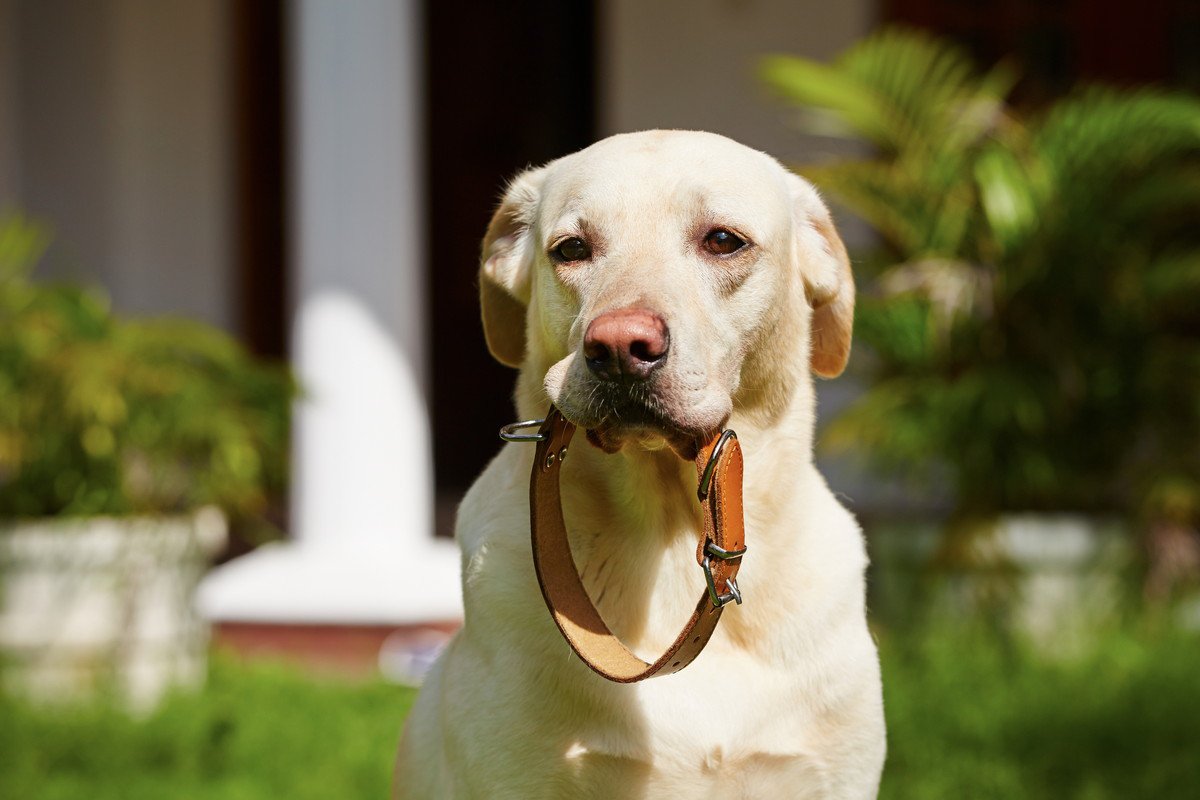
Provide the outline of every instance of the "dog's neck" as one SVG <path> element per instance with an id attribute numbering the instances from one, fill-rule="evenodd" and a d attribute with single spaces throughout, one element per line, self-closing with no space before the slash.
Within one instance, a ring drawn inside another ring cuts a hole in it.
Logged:
<path id="1" fill-rule="evenodd" d="M 696 494 L 697 478 L 695 463 L 682 460 L 669 448 L 630 443 L 614 454 L 606 453 L 588 443 L 580 431 L 574 439 L 562 473 L 562 501 L 574 557 L 588 592 L 615 633 L 646 656 L 669 643 L 696 601 L 695 589 L 703 586 L 695 555 L 702 522 Z M 760 509 L 783 507 L 777 497 L 796 495 L 807 481 L 820 480 L 812 466 L 814 397 L 811 379 L 806 373 L 781 403 L 777 395 L 771 408 L 762 405 L 736 406 L 727 426 L 737 431 L 746 460 L 745 496 L 748 541 L 755 554 L 769 559 L 772 543 L 763 539 L 795 522 L 763 518 Z M 548 404 L 539 384 L 521 382 L 518 389 L 518 407 L 523 419 L 544 415 Z M 724 627 L 727 634 L 745 630 L 759 610 L 740 609 Z M 650 604 L 666 607 L 667 613 L 651 614 Z"/>

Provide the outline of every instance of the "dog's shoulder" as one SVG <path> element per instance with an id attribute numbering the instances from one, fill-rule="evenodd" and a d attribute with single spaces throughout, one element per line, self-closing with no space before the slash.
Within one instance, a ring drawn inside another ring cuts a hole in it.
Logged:
<path id="1" fill-rule="evenodd" d="M 528 537 L 528 475 L 531 464 L 532 448 L 523 453 L 518 445 L 506 445 L 492 460 L 465 494 L 457 510 L 455 525 L 455 537 L 467 559 L 503 540 Z"/>
<path id="2" fill-rule="evenodd" d="M 508 444 L 490 463 L 464 496 L 457 513 L 455 535 L 462 553 L 463 593 L 467 614 L 474 617 L 516 613 L 521 609 L 544 615 L 530 553 L 528 476 L 532 465 L 533 449 Z"/>

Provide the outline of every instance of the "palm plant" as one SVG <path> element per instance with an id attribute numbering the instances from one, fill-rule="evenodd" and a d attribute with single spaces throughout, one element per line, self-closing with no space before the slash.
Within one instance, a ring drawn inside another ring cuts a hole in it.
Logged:
<path id="1" fill-rule="evenodd" d="M 855 333 L 869 354 L 859 362 L 871 377 L 871 388 L 828 430 L 827 443 L 868 453 L 877 465 L 951 478 L 960 514 L 979 516 L 1014 510 L 1137 512 L 1195 529 L 1200 522 L 1200 225 L 1200 102 L 1191 96 L 1150 89 L 1127 91 L 1085 87 L 1038 113 L 1021 113 L 1006 100 L 1015 72 L 1003 63 L 982 73 L 962 50 L 924 34 L 892 28 L 861 41 L 829 65 L 783 55 L 764 61 L 763 79 L 804 113 L 805 124 L 862 138 L 873 146 L 873 156 L 802 168 L 821 189 L 874 227 L 882 245 L 856 265 L 864 287 Z"/>

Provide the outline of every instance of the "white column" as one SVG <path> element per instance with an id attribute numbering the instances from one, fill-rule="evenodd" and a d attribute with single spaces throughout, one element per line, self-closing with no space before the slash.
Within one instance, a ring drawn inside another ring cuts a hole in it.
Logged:
<path id="1" fill-rule="evenodd" d="M 452 543 L 434 540 L 431 438 L 422 388 L 424 369 L 423 278 L 424 238 L 420 186 L 420 43 L 416 0 L 359 0 L 349 3 L 297 0 L 292 7 L 292 252 L 296 285 L 293 341 L 296 367 L 306 396 L 296 406 L 292 522 L 296 541 L 259 550 L 212 573 L 199 595 L 204 612 L 214 620 L 293 623 L 392 624 L 461 618 L 458 556 Z"/>

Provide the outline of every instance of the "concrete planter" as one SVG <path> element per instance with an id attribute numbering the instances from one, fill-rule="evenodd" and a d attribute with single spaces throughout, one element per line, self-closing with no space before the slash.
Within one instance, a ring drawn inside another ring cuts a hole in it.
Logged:
<path id="1" fill-rule="evenodd" d="M 1028 514 L 1007 514 L 991 521 L 951 529 L 937 523 L 879 525 L 869 532 L 874 565 L 872 606 L 883 618 L 903 622 L 919 615 L 985 619 L 1024 635 L 1045 650 L 1071 650 L 1086 642 L 1091 631 L 1116 621 L 1128 595 L 1128 577 L 1135 560 L 1135 547 L 1125 525 L 1117 520 L 1070 514 Z"/>
<path id="2" fill-rule="evenodd" d="M 202 684 L 207 660 L 208 626 L 194 611 L 193 592 L 215 553 L 223 546 L 228 532 L 222 513 L 207 508 L 191 516 L 32 520 L 0 526 L 0 654 L 7 687 L 37 700 L 82 699 L 109 691 L 134 710 L 150 710 L 171 687 Z"/>

